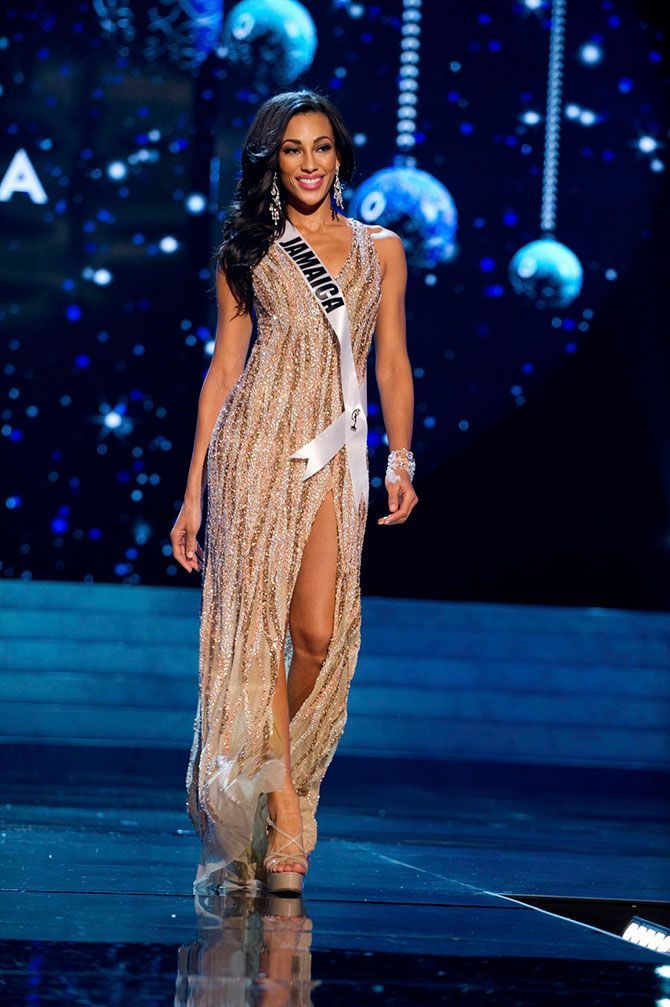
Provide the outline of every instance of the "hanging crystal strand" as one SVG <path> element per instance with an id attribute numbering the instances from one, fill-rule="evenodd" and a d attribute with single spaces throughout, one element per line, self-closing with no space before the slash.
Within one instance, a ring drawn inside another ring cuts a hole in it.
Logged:
<path id="1" fill-rule="evenodd" d="M 422 0 L 403 0 L 400 55 L 399 84 L 397 107 L 397 123 L 396 146 L 400 152 L 394 158 L 394 166 L 416 168 L 416 158 L 406 152 L 416 146 L 416 124 L 420 63 Z M 415 462 L 413 452 L 407 448 L 402 448 L 389 453 L 385 479 L 391 482 L 399 482 L 399 476 L 395 473 L 395 468 L 405 468 L 412 482 L 415 469 Z"/>
<path id="2" fill-rule="evenodd" d="M 561 103 L 563 80 L 563 69 L 565 38 L 565 23 L 567 0 L 553 0 L 551 20 L 545 136 L 544 166 L 540 229 L 552 236 L 556 227 L 556 214 L 560 136 L 562 108 Z"/>
<path id="3" fill-rule="evenodd" d="M 577 255 L 566 245 L 556 239 L 559 149 L 562 112 L 562 94 L 564 71 L 565 24 L 567 0 L 553 0 L 550 33 L 544 156 L 540 218 L 541 237 L 522 246 L 511 258 L 508 269 L 511 286 L 516 292 L 532 300 L 536 307 L 553 309 L 568 307 L 581 292 L 583 280 L 583 267 Z"/>
<path id="4" fill-rule="evenodd" d="M 397 111 L 397 126 L 396 145 L 399 151 L 405 152 L 416 145 L 416 133 L 417 95 L 419 83 L 420 43 L 422 11 L 422 0 L 403 0 L 401 39 L 400 68 L 399 73 L 400 78 Z M 402 152 L 394 157 L 394 164 L 399 166 L 416 167 L 416 157 Z"/>

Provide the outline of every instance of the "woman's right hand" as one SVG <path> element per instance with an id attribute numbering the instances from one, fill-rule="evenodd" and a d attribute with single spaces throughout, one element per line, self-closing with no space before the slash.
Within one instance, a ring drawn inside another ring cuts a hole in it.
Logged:
<path id="1" fill-rule="evenodd" d="M 194 570 L 200 570 L 204 558 L 202 548 L 197 540 L 196 536 L 202 522 L 202 506 L 196 501 L 191 502 L 185 500 L 170 534 L 174 557 L 189 573 Z"/>

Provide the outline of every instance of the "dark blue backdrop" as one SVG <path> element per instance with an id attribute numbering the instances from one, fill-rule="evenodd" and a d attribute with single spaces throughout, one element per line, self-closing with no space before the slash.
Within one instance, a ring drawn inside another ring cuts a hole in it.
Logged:
<path id="1" fill-rule="evenodd" d="M 667 166 L 661 24 L 652 6 L 623 1 L 568 6 L 556 234 L 581 260 L 583 290 L 568 306 L 541 309 L 511 288 L 507 266 L 516 250 L 539 236 L 550 5 L 494 1 L 490 5 L 423 2 L 419 50 L 415 163 L 445 188 L 458 219 L 452 253 L 434 269 L 418 265 L 411 252 L 407 301 L 409 350 L 416 378 L 415 448 L 420 505 L 405 527 L 378 529 L 386 449 L 370 357 L 371 518 L 364 556 L 363 590 L 377 594 L 660 608 L 668 606 L 670 443 L 660 258 L 667 231 L 663 198 Z M 357 142 L 358 171 L 346 196 L 348 208 L 365 179 L 394 163 L 403 3 L 305 3 L 305 21 L 290 53 L 272 25 L 246 48 L 234 5 L 201 4 L 210 25 L 195 32 L 173 3 L 174 21 L 158 23 L 153 3 L 131 4 L 132 24 L 122 23 L 113 4 L 100 0 L 63 10 L 54 3 L 12 4 L 5 12 L 0 52 L 5 123 L 2 136 L 0 208 L 3 357 L 3 576 L 157 583 L 190 583 L 170 555 L 169 532 L 178 509 L 191 451 L 199 388 L 211 354 L 214 314 L 210 260 L 236 176 L 241 138 L 260 100 L 277 90 L 315 85 L 335 98 Z"/>

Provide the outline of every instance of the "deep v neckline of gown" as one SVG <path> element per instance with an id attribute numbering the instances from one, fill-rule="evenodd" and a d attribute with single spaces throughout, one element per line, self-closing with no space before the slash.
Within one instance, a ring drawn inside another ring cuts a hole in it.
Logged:
<path id="1" fill-rule="evenodd" d="M 348 227 L 351 232 L 351 239 L 349 251 L 343 264 L 335 274 L 329 269 L 322 256 L 318 255 L 315 249 L 311 248 L 321 261 L 334 281 L 339 283 L 339 278 L 343 273 L 353 256 L 355 251 L 356 241 L 356 234 L 353 223 L 351 218 L 345 217 Z M 308 237 L 299 232 L 304 241 L 312 247 Z"/>

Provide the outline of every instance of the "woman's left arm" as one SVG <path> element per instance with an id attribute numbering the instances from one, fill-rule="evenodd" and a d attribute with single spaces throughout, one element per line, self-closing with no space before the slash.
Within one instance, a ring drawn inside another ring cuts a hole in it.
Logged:
<path id="1" fill-rule="evenodd" d="M 413 376 L 406 343 L 405 295 L 407 280 L 407 263 L 402 239 L 394 232 L 383 228 L 371 235 L 377 243 L 382 270 L 381 299 L 375 330 L 375 371 L 389 447 L 389 451 L 411 448 L 414 404 Z M 404 523 L 418 500 L 406 467 L 397 467 L 393 469 L 399 481 L 385 480 L 388 496 L 389 514 L 377 520 L 379 524 L 387 525 Z"/>

